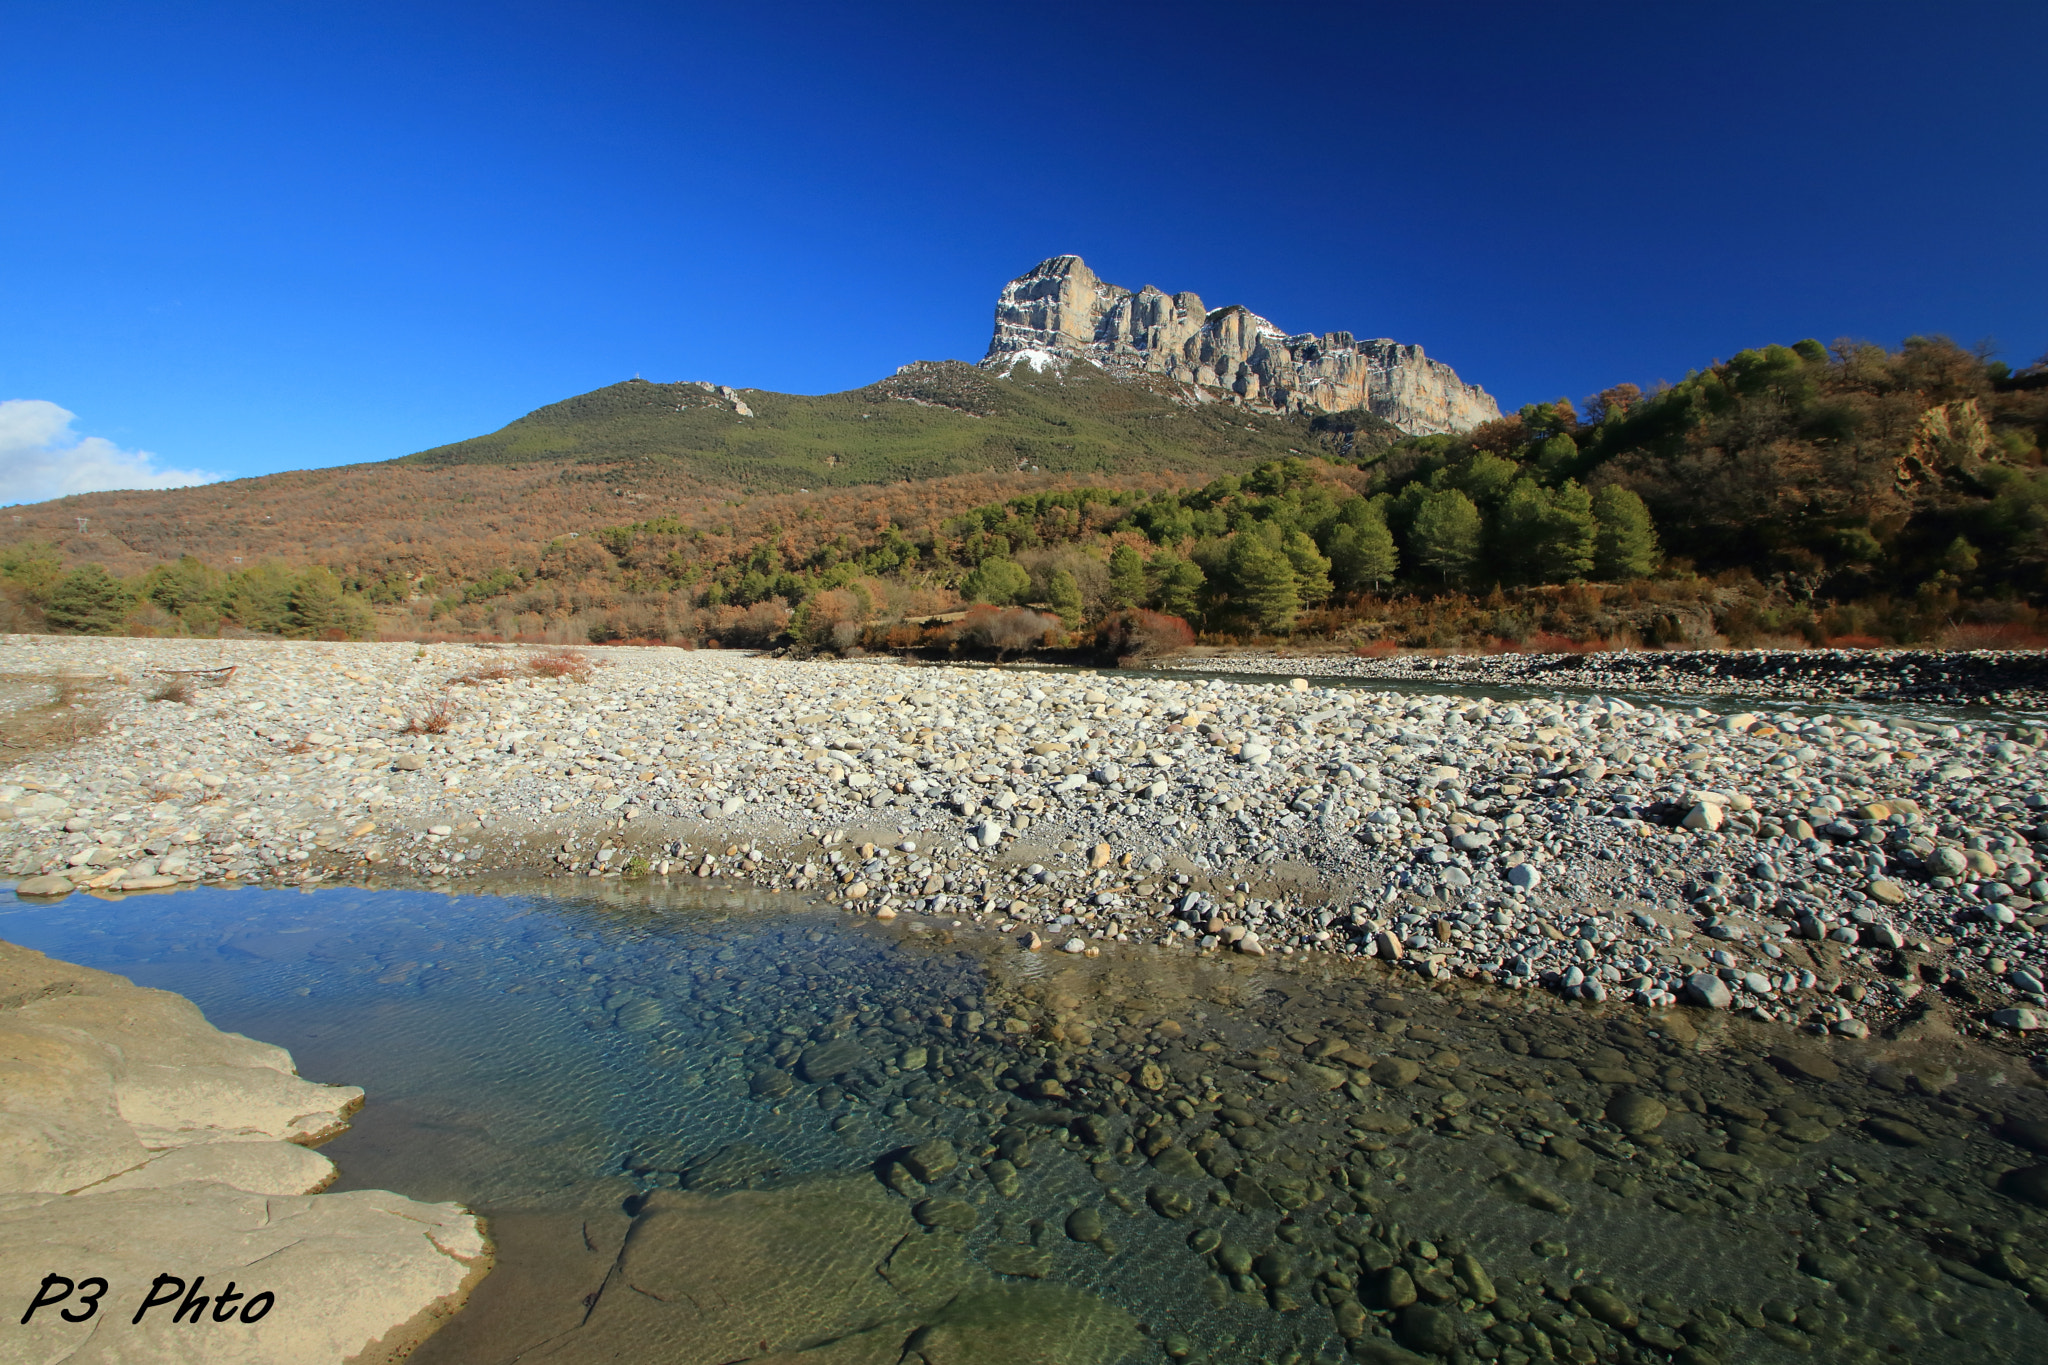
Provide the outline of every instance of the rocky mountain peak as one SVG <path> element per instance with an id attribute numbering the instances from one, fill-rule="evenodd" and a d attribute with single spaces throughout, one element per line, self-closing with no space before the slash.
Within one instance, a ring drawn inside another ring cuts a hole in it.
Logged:
<path id="1" fill-rule="evenodd" d="M 994 332 L 982 367 L 1006 374 L 1023 362 L 1037 369 L 1074 359 L 1087 360 L 1110 372 L 1158 374 L 1183 385 L 1186 402 L 1230 401 L 1275 411 L 1330 412 L 1364 408 L 1410 434 L 1464 431 L 1501 415 L 1495 399 L 1416 347 L 1384 338 L 1359 341 L 1350 331 L 1291 334 L 1239 304 L 1209 309 L 1194 292 L 1167 293 L 1149 284 L 1135 291 L 1101 280 L 1075 254 L 1052 257 L 1005 286 L 997 301 Z"/>

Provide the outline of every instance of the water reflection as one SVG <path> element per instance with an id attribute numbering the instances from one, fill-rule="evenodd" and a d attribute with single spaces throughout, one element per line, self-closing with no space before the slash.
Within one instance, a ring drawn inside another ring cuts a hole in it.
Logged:
<path id="1" fill-rule="evenodd" d="M 890 931 L 780 898 L 618 889 L 607 898 L 211 890 L 24 909 L 0 918 L 0 936 L 192 996 L 217 1024 L 290 1047 L 308 1076 L 365 1085 L 371 1098 L 354 1131 L 328 1148 L 350 1186 L 464 1200 L 505 1229 L 506 1260 L 474 1307 L 420 1359 L 503 1359 L 547 1341 L 543 1359 L 585 1360 L 670 1330 L 635 1295 L 605 1296 L 620 1273 L 703 1277 L 737 1272 L 684 1258 L 634 1269 L 617 1251 L 632 1209 L 651 1247 L 664 1220 L 686 1219 L 700 1248 L 723 1217 L 764 1246 L 873 1248 L 889 1293 L 873 1304 L 813 1266 L 802 1311 L 766 1293 L 769 1269 L 741 1296 L 776 1322 L 720 1321 L 717 1329 L 790 1359 L 962 1359 L 1491 1360 L 2048 1360 L 2043 1241 L 2048 1109 L 2020 1066 L 1940 1037 L 1845 1051 L 1722 1018 L 1563 1007 L 1514 993 L 1428 988 L 1374 969 L 1194 957 L 1156 950 L 1096 959 L 1029 953 L 941 921 Z M 1080 1334 L 1032 1344 L 1023 1324 L 1055 1320 Z"/>

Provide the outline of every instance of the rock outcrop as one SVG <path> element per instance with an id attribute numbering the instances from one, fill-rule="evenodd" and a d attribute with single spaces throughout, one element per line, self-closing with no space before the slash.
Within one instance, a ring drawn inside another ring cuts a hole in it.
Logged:
<path id="1" fill-rule="evenodd" d="M 1102 281 L 1076 255 L 1051 258 L 1005 287 L 997 303 L 994 334 L 982 366 L 1006 373 L 1021 362 L 1037 369 L 1071 359 L 1088 360 L 1111 372 L 1156 374 L 1185 385 L 1194 401 L 1219 397 L 1277 411 L 1330 412 L 1365 409 L 1410 434 L 1463 431 L 1500 416 L 1497 402 L 1481 388 L 1462 382 L 1449 366 L 1426 357 L 1420 347 L 1383 339 L 1360 340 L 1348 332 L 1288 334 L 1264 318 L 1236 304 L 1211 310 L 1191 291 L 1169 295 L 1149 285 L 1136 292 Z"/>
<path id="2" fill-rule="evenodd" d="M 0 1365 L 13 1361 L 377 1361 L 400 1358 L 463 1300 L 491 1262 L 478 1219 L 455 1204 L 424 1204 L 382 1191 L 318 1194 L 336 1179 L 335 1165 L 310 1147 L 344 1130 L 364 1092 L 303 1080 L 285 1050 L 216 1029 L 183 997 L 0 942 L 0 1284 L 19 1300 L 0 1344 Z M 166 1274 L 179 1280 L 180 1301 L 236 1291 L 244 1307 L 196 1326 L 168 1302 L 133 1319 Z M 239 1316 L 259 1293 L 272 1299 L 252 1320 Z M 48 1301 L 22 1324 L 18 1315 L 38 1296 Z M 92 1279 L 104 1282 L 89 1314 Z"/>

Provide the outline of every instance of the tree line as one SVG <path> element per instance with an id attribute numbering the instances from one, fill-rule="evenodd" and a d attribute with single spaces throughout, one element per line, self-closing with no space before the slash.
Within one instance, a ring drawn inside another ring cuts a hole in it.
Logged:
<path id="1" fill-rule="evenodd" d="M 89 563 L 67 571 L 54 547 L 37 541 L 0 550 L 0 613 L 9 631 L 104 635 L 170 635 L 215 636 L 231 630 L 296 639 L 352 640 L 376 637 L 375 611 L 361 596 L 347 591 L 333 571 L 317 565 L 293 567 L 271 559 L 232 573 L 211 567 L 191 555 L 125 578 L 113 576 L 101 564 Z"/>

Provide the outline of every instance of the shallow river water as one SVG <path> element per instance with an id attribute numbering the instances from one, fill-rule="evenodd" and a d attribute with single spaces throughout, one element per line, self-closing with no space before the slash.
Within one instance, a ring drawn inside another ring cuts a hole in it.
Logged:
<path id="1" fill-rule="evenodd" d="M 1630 1360 L 2048 1361 L 2047 1106 L 2022 1064 L 1942 1041 L 1841 1048 L 1721 1017 L 1564 1005 L 1524 993 L 1433 987 L 1380 968 L 1208 958 L 1155 949 L 1093 959 L 1034 952 L 948 921 L 885 927 L 793 900 L 692 888 L 552 895 L 203 889 L 7 909 L 0 937 L 190 996 L 215 1024 L 290 1048 L 303 1074 L 368 1090 L 354 1129 L 325 1149 L 353 1186 L 463 1202 L 510 1230 L 569 1216 L 591 1265 L 508 1234 L 498 1272 L 418 1360 L 540 1360 L 612 1359 L 624 1321 L 599 1291 L 629 1215 L 744 1190 L 720 1207 L 785 1218 L 807 1198 L 903 1225 L 942 1283 L 993 1286 L 1057 1330 L 1051 1339 L 1005 1330 L 966 1352 L 934 1326 L 881 1328 L 809 1354 L 803 1330 L 770 1321 L 749 1359 L 1053 1361 Z M 669 1344 L 659 1359 L 727 1360 L 727 1349 Z M 782 1294 L 854 1295 L 824 1275 Z M 905 1288 L 902 1313 L 943 1313 Z M 903 1289 L 901 1244 L 880 1273 Z"/>

